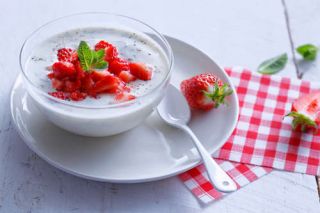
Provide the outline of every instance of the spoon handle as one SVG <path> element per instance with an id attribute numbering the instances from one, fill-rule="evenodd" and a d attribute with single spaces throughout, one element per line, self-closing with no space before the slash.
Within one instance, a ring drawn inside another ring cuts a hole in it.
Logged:
<path id="1" fill-rule="evenodd" d="M 237 187 L 235 183 L 228 175 L 216 162 L 206 150 L 201 143 L 197 137 L 189 127 L 185 125 L 181 126 L 181 128 L 188 134 L 189 134 L 193 141 L 201 157 L 206 168 L 209 179 L 216 189 L 222 192 L 230 192 L 234 191 L 238 188 Z"/>

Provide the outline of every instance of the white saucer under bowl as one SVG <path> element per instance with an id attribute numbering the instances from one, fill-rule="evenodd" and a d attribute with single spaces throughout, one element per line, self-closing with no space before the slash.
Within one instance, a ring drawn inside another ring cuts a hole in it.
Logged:
<path id="1" fill-rule="evenodd" d="M 66 172 L 88 179 L 110 182 L 124 183 L 143 182 L 161 179 L 178 174 L 191 168 L 200 163 L 200 159 L 197 152 L 189 138 L 183 132 L 168 126 L 154 113 L 141 125 L 127 132 L 115 136 L 100 138 L 94 138 L 75 135 L 59 128 L 45 119 L 45 118 L 35 106 L 23 87 L 21 75 L 19 76 L 12 90 L 11 99 L 11 115 L 17 130 L 27 145 L 36 153 L 50 164 Z M 193 111 L 190 126 L 211 154 L 222 146 L 231 134 L 237 122 L 239 108 L 236 92 L 228 98 L 229 106 L 216 109 L 206 112 Z M 179 40 L 166 36 L 173 50 L 175 62 L 171 83 L 178 88 L 181 80 L 203 72 L 212 72 L 231 85 L 232 84 L 224 71 L 209 57 L 197 49 Z"/>

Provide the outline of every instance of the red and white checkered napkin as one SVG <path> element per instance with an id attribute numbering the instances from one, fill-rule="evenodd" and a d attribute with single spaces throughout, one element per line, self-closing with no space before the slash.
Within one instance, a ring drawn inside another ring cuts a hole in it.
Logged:
<path id="1" fill-rule="evenodd" d="M 184 183 L 191 192 L 204 203 L 208 203 L 214 200 L 221 198 L 225 194 L 214 189 L 212 185 L 209 181 L 203 165 L 200 165 L 186 172 L 179 175 L 179 177 Z M 237 163 L 224 160 L 215 159 L 220 166 L 221 166 L 223 170 L 227 172 L 232 179 L 236 182 L 238 189 L 252 182 L 273 170 L 271 168 L 249 165 L 241 163 Z"/>
<path id="2" fill-rule="evenodd" d="M 283 117 L 290 111 L 292 102 L 301 95 L 306 94 L 315 89 L 320 89 L 320 83 L 296 80 L 285 77 L 262 75 L 250 72 L 249 70 L 237 68 L 229 69 L 226 70 L 235 86 L 238 94 L 240 107 L 240 114 L 238 123 L 235 130 L 232 135 L 221 149 L 214 153 L 214 157 L 223 160 L 228 160 L 240 163 L 232 163 L 224 161 L 220 162 L 222 166 L 237 183 L 242 186 L 271 171 L 271 167 L 277 169 L 314 175 L 320 175 L 320 131 L 316 134 L 295 132 L 291 130 L 291 119 Z M 201 166 L 199 166 L 179 176 L 196 196 L 197 196 L 206 203 L 223 195 L 214 190 L 208 181 L 205 173 Z M 254 172 L 255 176 L 250 175 Z"/>

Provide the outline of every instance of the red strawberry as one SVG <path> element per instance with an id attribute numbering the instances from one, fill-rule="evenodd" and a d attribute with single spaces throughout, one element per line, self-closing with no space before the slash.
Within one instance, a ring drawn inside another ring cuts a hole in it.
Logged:
<path id="1" fill-rule="evenodd" d="M 115 74 L 115 75 L 119 75 L 121 71 L 129 71 L 130 67 L 129 69 L 129 62 L 125 60 L 120 58 L 117 58 L 113 60 L 109 65 L 109 71 Z"/>
<path id="2" fill-rule="evenodd" d="M 70 99 L 74 101 L 80 101 L 86 98 L 87 95 L 84 93 L 77 91 L 73 92 L 70 94 Z"/>
<path id="3" fill-rule="evenodd" d="M 138 79 L 145 80 L 150 80 L 152 76 L 152 70 L 147 67 L 144 63 L 130 63 L 129 65 L 131 74 L 138 78 Z"/>
<path id="4" fill-rule="evenodd" d="M 83 70 L 79 61 L 76 61 L 74 64 L 76 71 L 76 77 L 79 81 L 80 80 L 85 77 L 85 73 L 87 73 Z"/>
<path id="5" fill-rule="evenodd" d="M 53 88 L 57 90 L 63 90 L 64 86 L 64 82 L 61 80 L 55 79 L 57 78 L 52 78 L 51 83 Z"/>
<path id="6" fill-rule="evenodd" d="M 54 77 L 58 79 L 62 79 L 66 77 L 73 77 L 76 72 L 75 66 L 72 63 L 68 62 L 57 62 L 53 64 L 52 67 L 54 75 Z"/>
<path id="7" fill-rule="evenodd" d="M 77 60 L 77 58 L 78 56 L 76 51 L 71 49 L 72 48 L 61 48 L 63 49 L 59 49 L 57 55 L 59 61 L 66 62 L 75 62 L 73 61 Z"/>
<path id="8" fill-rule="evenodd" d="M 127 101 L 134 100 L 136 97 L 133 95 L 127 92 L 122 92 L 117 94 L 116 93 L 115 99 L 117 103 L 118 101 L 118 103 Z"/>
<path id="9" fill-rule="evenodd" d="M 105 57 L 104 59 L 110 63 L 112 61 L 118 56 L 118 53 L 116 47 L 109 43 L 103 40 L 99 41 L 95 46 L 95 50 L 97 51 L 98 50 L 104 49 L 105 51 Z"/>
<path id="10" fill-rule="evenodd" d="M 208 110 L 218 106 L 225 103 L 225 97 L 233 93 L 231 89 L 227 84 L 225 84 L 216 76 L 212 74 L 200 74 L 189 79 L 182 81 L 181 85 L 180 85 L 182 93 L 183 93 L 191 108 L 197 109 Z"/>
<path id="11" fill-rule="evenodd" d="M 105 48 L 110 46 L 111 44 L 104 40 L 102 40 L 98 42 L 95 46 L 95 51 L 102 50 L 100 49 L 105 49 Z"/>
<path id="12" fill-rule="evenodd" d="M 51 72 L 48 74 L 47 75 L 49 79 L 53 79 L 54 78 L 54 74 L 55 73 Z"/>
<path id="13" fill-rule="evenodd" d="M 285 116 L 289 116 L 293 117 L 292 126 L 294 130 L 302 131 L 304 132 L 310 130 L 317 130 L 320 123 L 320 91 L 316 91 L 307 95 L 299 97 L 298 99 L 293 102 L 291 112 Z"/>
<path id="14" fill-rule="evenodd" d="M 93 88 L 92 88 L 91 92 L 96 94 L 99 93 L 106 92 L 110 93 L 114 93 L 118 87 L 121 81 L 119 78 L 111 75 L 107 75 L 101 80 L 97 81 Z"/>
<path id="15" fill-rule="evenodd" d="M 88 92 L 93 88 L 94 84 L 94 82 L 91 75 L 89 74 L 88 74 L 82 79 L 81 83 L 81 87 L 82 91 Z"/>
<path id="16" fill-rule="evenodd" d="M 65 82 L 65 83 L 63 91 L 68 92 L 73 92 L 79 89 L 80 89 L 81 85 L 81 82 L 77 80 L 78 81 L 72 81 L 68 80 L 66 81 Z"/>
<path id="17" fill-rule="evenodd" d="M 100 80 L 104 78 L 105 76 L 110 75 L 112 75 L 107 71 L 96 71 L 94 70 L 91 74 L 91 76 L 93 80 L 94 82 L 95 80 L 95 82 Z"/>
<path id="18" fill-rule="evenodd" d="M 129 71 L 121 71 L 119 75 L 119 78 L 126 83 L 128 83 L 132 81 L 136 80 L 136 77 L 132 75 Z"/>
<path id="19" fill-rule="evenodd" d="M 67 99 L 67 97 L 63 92 L 59 91 L 57 92 L 53 92 L 47 93 L 52 96 L 60 99 L 65 100 Z"/>

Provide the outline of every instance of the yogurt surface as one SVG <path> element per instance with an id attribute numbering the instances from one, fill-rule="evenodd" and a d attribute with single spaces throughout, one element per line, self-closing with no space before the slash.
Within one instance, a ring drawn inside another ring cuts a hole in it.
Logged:
<path id="1" fill-rule="evenodd" d="M 31 81 L 39 88 L 46 93 L 54 91 L 51 85 L 50 79 L 47 78 L 48 71 L 47 67 L 48 67 L 58 60 L 56 54 L 58 49 L 63 48 L 68 48 L 77 49 L 78 45 L 81 40 L 88 42 L 91 47 L 93 48 L 95 44 L 101 40 L 105 40 L 114 45 L 118 50 L 120 56 L 128 61 L 143 62 L 152 69 L 153 73 L 151 80 L 147 81 L 137 80 L 127 84 L 131 89 L 131 93 L 137 97 L 145 95 L 156 87 L 166 78 L 169 71 L 169 63 L 161 47 L 148 36 L 144 34 L 128 29 L 108 28 L 98 27 L 100 28 L 84 28 L 67 31 L 50 37 L 37 45 L 26 64 L 26 72 Z M 98 98 L 93 98 L 89 97 L 84 100 L 77 102 L 77 105 L 90 106 L 102 106 L 109 105 L 114 103 L 114 95 L 109 94 L 98 95 Z"/>

